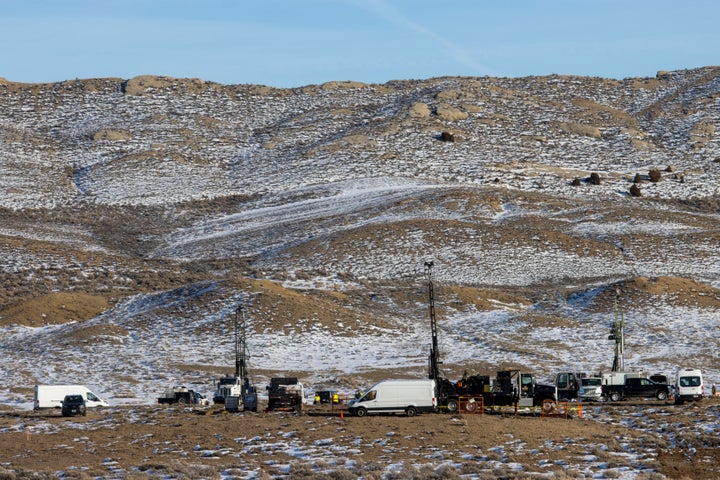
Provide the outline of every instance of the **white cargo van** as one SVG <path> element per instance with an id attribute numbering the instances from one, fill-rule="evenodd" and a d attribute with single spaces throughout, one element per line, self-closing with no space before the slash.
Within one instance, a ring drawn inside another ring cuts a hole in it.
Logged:
<path id="1" fill-rule="evenodd" d="M 61 408 L 63 399 L 67 395 L 82 395 L 86 402 L 88 408 L 94 407 L 109 406 L 108 402 L 103 400 L 83 385 L 35 385 L 34 409 L 37 410 L 47 408 Z"/>
<path id="2" fill-rule="evenodd" d="M 435 394 L 435 381 L 430 379 L 421 380 L 388 380 L 382 381 L 372 386 L 359 398 L 351 401 L 348 407 L 349 413 L 362 417 L 372 413 L 404 413 L 410 416 L 425 412 L 435 412 L 437 408 L 437 400 Z"/>
<path id="3" fill-rule="evenodd" d="M 675 403 L 680 404 L 687 400 L 699 400 L 703 398 L 704 388 L 702 373 L 699 369 L 686 368 L 678 370 L 674 386 L 675 388 Z"/>

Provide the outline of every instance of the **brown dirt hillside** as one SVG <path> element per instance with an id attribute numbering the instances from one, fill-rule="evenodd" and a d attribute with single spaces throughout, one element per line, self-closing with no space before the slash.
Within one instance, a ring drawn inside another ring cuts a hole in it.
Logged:
<path id="1" fill-rule="evenodd" d="M 59 324 L 71 321 L 81 321 L 90 319 L 109 308 L 110 304 L 107 297 L 78 292 L 62 292 L 38 296 L 17 303 L 0 311 L 0 325 L 16 324 L 36 327 L 45 324 Z"/>
<path id="2" fill-rule="evenodd" d="M 287 288 L 277 281 L 244 279 L 239 286 L 250 294 L 251 309 L 258 321 L 258 326 L 276 331 L 285 331 L 298 329 L 303 324 L 309 324 L 341 334 L 353 334 L 368 326 L 368 322 L 357 311 L 347 307 L 358 301 L 351 293 L 314 289 L 300 290 Z M 373 326 L 388 327 L 382 318 L 376 317 L 372 321 Z"/>
<path id="3" fill-rule="evenodd" d="M 461 305 L 473 305 L 479 310 L 491 310 L 496 309 L 500 306 L 507 308 L 523 307 L 532 304 L 530 300 L 522 296 L 495 290 L 483 289 L 471 287 L 453 286 L 443 286 L 443 292 L 449 296 L 451 295 L 457 298 L 457 302 Z"/>
<path id="4" fill-rule="evenodd" d="M 635 277 L 609 286 L 595 298 L 589 308 L 594 311 L 610 311 L 616 296 L 619 291 L 621 305 L 646 306 L 655 303 L 671 301 L 672 305 L 697 308 L 698 307 L 715 309 L 720 308 L 720 290 L 709 285 L 686 278 L 670 276 L 662 277 Z"/>

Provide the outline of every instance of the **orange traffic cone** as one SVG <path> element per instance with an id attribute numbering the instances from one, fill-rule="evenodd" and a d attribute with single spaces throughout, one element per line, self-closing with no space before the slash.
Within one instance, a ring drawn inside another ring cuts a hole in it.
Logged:
<path id="1" fill-rule="evenodd" d="M 344 409 L 340 409 L 340 418 L 343 419 L 344 419 L 343 410 Z"/>
<path id="2" fill-rule="evenodd" d="M 578 417 L 581 418 L 583 417 L 582 404 L 580 403 L 578 403 L 577 410 Z"/>

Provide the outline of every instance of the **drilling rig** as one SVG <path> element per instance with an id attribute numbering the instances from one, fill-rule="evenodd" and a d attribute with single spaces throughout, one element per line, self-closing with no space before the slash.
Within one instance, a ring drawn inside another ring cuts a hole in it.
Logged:
<path id="1" fill-rule="evenodd" d="M 250 381 L 247 370 L 247 360 L 248 356 L 247 351 L 246 332 L 247 324 L 245 316 L 245 311 L 241 303 L 235 309 L 234 326 L 235 350 L 235 374 L 222 377 L 218 380 L 216 391 L 213 398 L 214 402 L 225 404 L 226 410 L 238 410 L 241 401 L 244 410 L 257 411 L 257 394 L 256 387 L 250 383 Z M 238 323 L 240 315 L 242 318 L 242 324 Z"/>
<path id="2" fill-rule="evenodd" d="M 441 411 L 446 410 L 452 413 L 458 410 L 457 393 L 457 388 L 455 384 L 444 377 L 440 369 L 441 362 L 438 342 L 437 321 L 435 312 L 434 291 L 434 286 L 432 278 L 432 269 L 434 265 L 432 261 L 425 261 L 425 268 L 428 290 L 428 299 L 431 333 L 431 348 L 428 360 L 428 373 L 429 379 L 435 379 L 437 404 Z"/>
<path id="3" fill-rule="evenodd" d="M 614 301 L 614 320 L 608 340 L 614 340 L 615 342 L 613 365 L 611 371 L 614 372 L 620 372 L 624 370 L 624 318 L 622 314 L 619 310 L 620 289 L 617 289 Z"/>
<path id="4" fill-rule="evenodd" d="M 430 320 L 432 343 L 429 359 L 429 379 L 436 380 L 436 383 L 441 380 L 441 375 L 439 365 L 441 364 L 440 359 L 437 334 L 437 324 L 435 312 L 434 295 L 434 288 L 432 278 L 432 273 L 433 261 L 425 262 L 426 275 L 428 284 L 428 299 Z"/>
<path id="5" fill-rule="evenodd" d="M 437 405 L 439 410 L 454 413 L 459 411 L 464 403 L 464 407 L 468 412 L 475 410 L 477 404 L 476 400 L 482 399 L 482 405 L 489 407 L 514 405 L 518 407 L 539 406 L 546 400 L 557 401 L 557 390 L 554 386 L 537 384 L 533 375 L 529 373 L 522 373 L 518 370 L 506 370 L 496 372 L 496 377 L 492 379 L 486 375 L 470 375 L 466 372 L 458 382 L 452 382 L 445 378 L 440 369 L 441 364 L 438 341 L 437 322 L 435 312 L 434 289 L 432 277 L 433 261 L 425 262 L 425 266 L 428 289 L 428 299 L 432 342 L 430 351 L 428 372 L 429 378 L 435 380 Z"/>

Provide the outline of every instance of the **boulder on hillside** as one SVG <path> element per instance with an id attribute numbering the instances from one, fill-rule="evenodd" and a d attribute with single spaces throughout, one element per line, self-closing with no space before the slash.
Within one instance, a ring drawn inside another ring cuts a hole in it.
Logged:
<path id="1" fill-rule="evenodd" d="M 642 196 L 641 190 L 639 186 L 637 184 L 633 184 L 630 188 L 629 193 L 630 191 L 630 195 L 634 197 L 638 197 Z"/>
<path id="2" fill-rule="evenodd" d="M 662 180 L 662 175 L 659 169 L 650 169 L 649 172 L 649 177 L 650 181 L 656 183 Z"/>
<path id="3" fill-rule="evenodd" d="M 461 110 L 457 108 L 447 104 L 442 104 L 437 107 L 436 112 L 437 116 L 441 118 L 442 120 L 453 121 L 463 120 L 468 118 L 468 113 Z"/>
<path id="4" fill-rule="evenodd" d="M 449 142 L 455 142 L 455 137 L 452 133 L 445 131 L 443 131 L 440 136 L 440 140 L 442 141 Z"/>
<path id="5" fill-rule="evenodd" d="M 409 116 L 415 118 L 428 118 L 431 113 L 430 109 L 426 103 L 418 102 L 413 104 L 409 111 Z"/>

